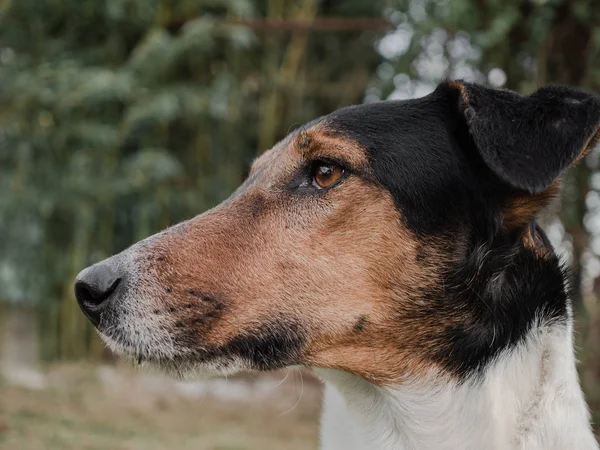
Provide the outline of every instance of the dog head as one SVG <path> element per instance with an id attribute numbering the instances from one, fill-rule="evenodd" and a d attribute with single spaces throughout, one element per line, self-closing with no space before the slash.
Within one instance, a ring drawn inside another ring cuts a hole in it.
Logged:
<path id="1" fill-rule="evenodd" d="M 570 88 L 546 87 L 527 97 L 457 81 L 444 83 L 432 94 L 416 100 L 383 102 L 344 108 L 299 128 L 255 161 L 248 178 L 226 201 L 211 210 L 146 239 L 124 251 L 79 273 L 74 290 L 80 305 L 105 340 L 115 350 L 180 374 L 228 374 L 243 370 L 268 370 L 294 365 L 335 368 L 355 373 L 379 385 L 398 381 L 409 375 L 432 369 L 462 376 L 477 371 L 504 349 L 520 341 L 536 320 L 560 320 L 567 315 L 564 279 L 554 253 L 533 219 L 558 191 L 558 175 L 589 151 L 599 137 L 600 100 Z"/>

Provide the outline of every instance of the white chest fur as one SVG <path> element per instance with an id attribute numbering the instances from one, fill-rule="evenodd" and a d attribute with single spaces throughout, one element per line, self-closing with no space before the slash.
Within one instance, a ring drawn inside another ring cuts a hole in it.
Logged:
<path id="1" fill-rule="evenodd" d="M 446 378 L 432 376 L 427 380 L 417 380 L 386 388 L 377 387 L 356 376 L 336 370 L 315 369 L 326 383 L 322 424 L 322 450 L 509 450 L 590 450 L 599 448 L 589 426 L 589 416 L 578 381 L 572 347 L 572 334 L 569 326 L 555 324 L 546 329 L 535 329 L 525 342 L 511 351 L 504 352 L 479 378 L 460 384 Z"/>

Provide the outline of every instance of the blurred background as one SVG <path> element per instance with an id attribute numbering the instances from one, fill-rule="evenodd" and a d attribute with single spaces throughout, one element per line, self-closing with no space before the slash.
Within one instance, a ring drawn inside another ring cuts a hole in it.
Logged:
<path id="1" fill-rule="evenodd" d="M 552 81 L 600 92 L 600 2 L 593 0 L 404 0 L 0 0 L 0 449 L 8 449 L 240 449 L 316 449 L 320 386 L 309 376 L 295 371 L 186 384 L 134 370 L 129 363 L 115 361 L 99 340 L 74 302 L 72 284 L 77 271 L 171 224 L 190 217 L 222 201 L 244 178 L 253 159 L 298 125 L 348 104 L 424 96 L 444 77 L 461 78 L 527 93 Z M 600 421 L 600 153 L 595 151 L 565 177 L 563 198 L 544 222 L 554 244 L 572 269 L 580 376 L 597 425 Z"/>

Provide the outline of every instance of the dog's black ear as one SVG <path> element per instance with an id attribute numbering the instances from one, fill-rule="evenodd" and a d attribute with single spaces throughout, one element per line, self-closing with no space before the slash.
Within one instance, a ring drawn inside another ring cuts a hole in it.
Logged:
<path id="1" fill-rule="evenodd" d="M 493 89 L 460 81 L 447 82 L 447 88 L 458 91 L 459 109 L 463 114 L 473 141 L 485 164 L 501 179 L 513 187 L 534 194 L 545 191 L 565 169 L 582 158 L 600 140 L 600 98 L 573 88 L 558 86 L 545 87 L 528 96 L 523 96 L 510 91 Z"/>

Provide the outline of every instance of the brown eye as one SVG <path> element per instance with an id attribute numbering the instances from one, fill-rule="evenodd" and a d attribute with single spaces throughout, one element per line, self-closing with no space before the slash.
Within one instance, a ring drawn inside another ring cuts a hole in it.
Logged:
<path id="1" fill-rule="evenodd" d="M 327 188 L 332 186 L 341 179 L 344 174 L 344 169 L 336 164 L 320 162 L 316 164 L 314 169 L 313 176 L 313 184 L 317 187 L 322 189 Z"/>

